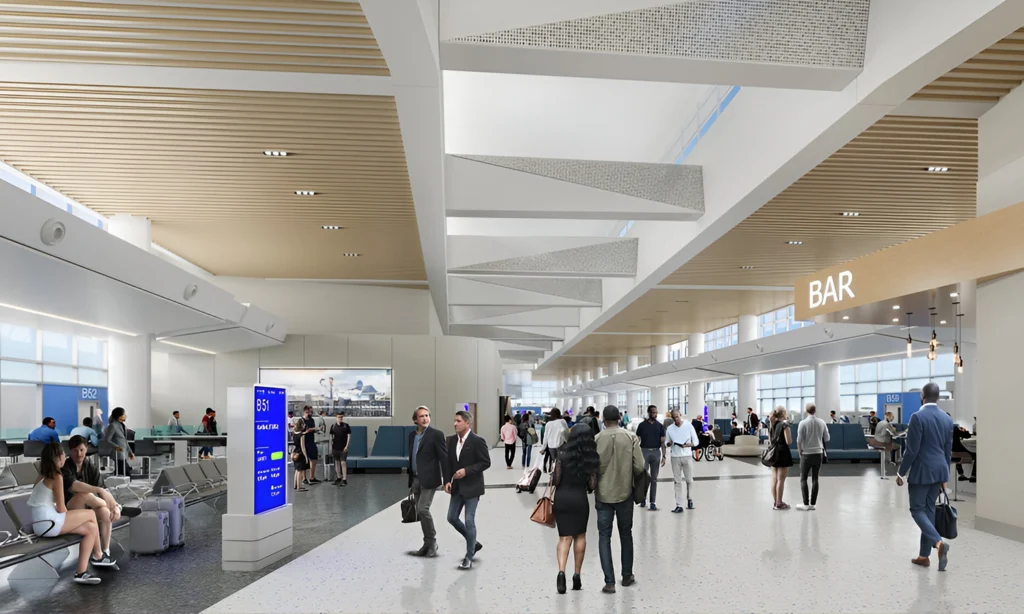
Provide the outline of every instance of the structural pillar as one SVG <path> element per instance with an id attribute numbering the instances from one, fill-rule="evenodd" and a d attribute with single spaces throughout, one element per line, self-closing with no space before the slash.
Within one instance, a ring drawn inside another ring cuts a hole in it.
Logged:
<path id="1" fill-rule="evenodd" d="M 756 379 L 757 375 L 749 374 L 738 375 L 737 416 L 744 416 L 747 408 L 758 409 Z M 741 315 L 738 322 L 738 343 L 742 344 L 758 339 L 757 315 Z"/>
<path id="2" fill-rule="evenodd" d="M 127 413 L 127 424 L 131 429 L 150 428 L 154 426 L 151 409 L 151 383 L 152 379 L 151 360 L 151 337 L 147 334 L 132 337 L 114 334 L 109 338 L 108 349 L 108 414 L 101 417 L 106 425 L 109 421 L 109 411 L 117 407 L 123 407 Z"/>
<path id="3" fill-rule="evenodd" d="M 815 381 L 815 404 L 817 408 L 817 415 L 825 419 L 831 411 L 840 412 L 840 374 L 839 364 L 820 364 L 816 366 Z"/>
<path id="4" fill-rule="evenodd" d="M 668 345 L 657 345 L 653 347 L 652 356 L 652 364 L 661 364 L 668 361 L 669 348 Z"/>
<path id="5" fill-rule="evenodd" d="M 608 366 L 608 375 L 609 377 L 617 375 L 619 371 L 618 362 L 611 362 Z"/>
<path id="6" fill-rule="evenodd" d="M 703 419 L 705 403 L 705 382 L 689 382 L 687 388 L 687 402 L 686 414 Z M 689 335 L 687 345 L 689 357 L 693 357 L 698 356 L 704 353 L 705 343 L 705 337 L 704 333 L 695 333 Z"/>

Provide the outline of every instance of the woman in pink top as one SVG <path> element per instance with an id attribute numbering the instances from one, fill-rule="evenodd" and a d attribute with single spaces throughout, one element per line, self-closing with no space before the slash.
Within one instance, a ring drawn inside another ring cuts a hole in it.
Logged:
<path id="1" fill-rule="evenodd" d="M 500 431 L 500 439 L 505 445 L 505 459 L 508 470 L 513 470 L 512 465 L 515 457 L 517 437 L 517 430 L 513 423 L 512 417 L 506 414 L 505 422 Z"/>

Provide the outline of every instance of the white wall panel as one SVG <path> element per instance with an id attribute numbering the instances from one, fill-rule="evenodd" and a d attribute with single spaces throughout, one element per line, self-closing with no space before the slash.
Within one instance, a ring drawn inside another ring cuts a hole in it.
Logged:
<path id="1" fill-rule="evenodd" d="M 436 407 L 432 413 L 435 425 L 448 433 L 452 433 L 456 403 L 478 402 L 478 359 L 477 338 L 449 337 L 438 337 L 435 349 L 436 363 Z M 487 442 L 493 446 L 493 437 Z"/>
<path id="2" fill-rule="evenodd" d="M 162 353 L 154 352 L 152 360 L 152 419 L 155 425 L 165 425 L 174 410 L 180 411 L 182 424 L 196 425 L 200 423 L 207 407 L 215 407 L 216 402 L 215 367 L 215 356 L 205 355 Z"/>
<path id="3" fill-rule="evenodd" d="M 304 349 L 305 337 L 300 335 L 289 335 L 282 345 L 259 349 L 259 368 L 300 368 L 304 366 Z"/>
<path id="4" fill-rule="evenodd" d="M 42 403 L 41 386 L 36 384 L 25 384 L 5 383 L 0 385 L 0 429 L 33 429 L 41 424 L 42 416 Z"/>
<path id="5" fill-rule="evenodd" d="M 349 368 L 392 368 L 392 337 L 381 335 L 349 335 L 348 340 Z"/>
<path id="6" fill-rule="evenodd" d="M 498 397 L 500 393 L 502 382 L 502 375 L 501 360 L 495 343 L 489 340 L 477 339 L 478 361 L 477 365 L 478 381 L 478 392 L 477 396 L 478 410 L 477 432 L 486 438 L 489 444 L 493 446 L 497 441 L 498 433 L 502 423 L 498 415 Z"/>
<path id="7" fill-rule="evenodd" d="M 349 366 L 348 357 L 348 336 L 304 336 L 304 366 L 310 368 L 324 368 L 345 367 Z"/>
<path id="8" fill-rule="evenodd" d="M 259 349 L 246 351 L 220 354 L 215 356 L 214 367 L 215 404 L 212 408 L 222 410 L 226 408 L 226 399 L 227 387 L 251 385 L 257 383 L 260 362 Z M 187 382 L 175 382 L 176 387 L 187 385 Z"/>
<path id="9" fill-rule="evenodd" d="M 397 424 L 410 423 L 413 410 L 423 404 L 435 411 L 436 405 L 436 394 L 435 343 L 444 337 L 406 336 L 395 336 L 393 340 L 393 406 Z"/>

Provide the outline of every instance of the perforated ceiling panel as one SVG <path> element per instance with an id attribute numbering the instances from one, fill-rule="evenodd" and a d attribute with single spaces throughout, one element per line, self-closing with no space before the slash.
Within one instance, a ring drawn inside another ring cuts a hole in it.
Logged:
<path id="1" fill-rule="evenodd" d="M 739 61 L 857 69 L 862 69 L 870 0 L 695 0 L 661 6 L 486 33 L 452 39 L 456 42 L 579 51 Z"/>

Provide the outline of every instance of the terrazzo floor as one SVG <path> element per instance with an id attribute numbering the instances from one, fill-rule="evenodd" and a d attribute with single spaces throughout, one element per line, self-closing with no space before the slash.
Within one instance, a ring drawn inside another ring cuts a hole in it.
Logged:
<path id="1" fill-rule="evenodd" d="M 596 514 L 592 513 L 583 575 L 584 591 L 559 596 L 554 589 L 556 532 L 528 520 L 538 495 L 518 494 L 509 486 L 522 472 L 505 470 L 500 449 L 487 475 L 489 487 L 476 515 L 480 541 L 485 544 L 471 572 L 457 570 L 463 541 L 444 520 L 449 497 L 440 491 L 433 502 L 442 556 L 423 560 L 403 554 L 422 541 L 418 525 L 401 525 L 398 505 L 394 505 L 205 610 L 206 614 L 322 612 L 656 612 L 697 610 L 708 612 L 1022 612 L 1024 580 L 1018 565 L 1024 558 L 1024 545 L 973 530 L 974 503 L 960 502 L 960 535 L 951 548 L 949 572 L 918 568 L 908 563 L 916 553 L 919 534 L 908 513 L 907 489 L 877 478 L 877 465 L 858 468 L 860 476 L 824 478 L 817 512 L 772 511 L 765 468 L 738 461 L 697 464 L 696 509 L 680 515 L 635 509 L 634 531 L 637 585 L 607 596 L 599 591 L 603 582 L 597 551 Z M 797 478 L 787 481 L 788 500 L 795 504 L 800 496 Z M 679 606 L 678 587 L 687 586 L 686 606 Z M 304 578 L 301 590 L 289 590 L 297 578 Z M 618 541 L 613 535 L 613 550 L 618 571 Z M 671 486 L 664 485 L 664 497 L 671 498 Z"/>

